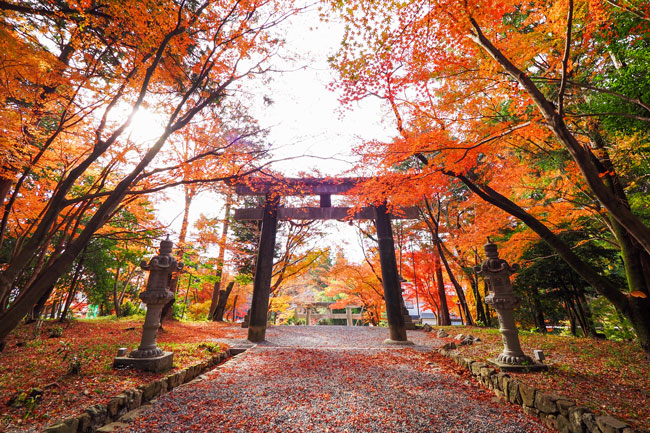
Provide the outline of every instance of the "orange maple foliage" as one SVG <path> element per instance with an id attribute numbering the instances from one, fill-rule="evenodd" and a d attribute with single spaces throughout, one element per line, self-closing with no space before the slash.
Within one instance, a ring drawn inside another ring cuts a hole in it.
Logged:
<path id="1" fill-rule="evenodd" d="M 362 166 L 377 168 L 382 175 L 357 191 L 374 203 L 389 198 L 397 204 L 415 203 L 435 195 L 447 200 L 466 200 L 468 209 L 483 211 L 472 215 L 462 215 L 463 222 L 478 233 L 507 233 L 510 239 L 502 254 L 513 261 L 533 239 L 516 219 L 476 205 L 480 197 L 521 220 L 551 245 L 579 274 L 634 322 L 641 343 L 650 356 L 650 315 L 629 312 L 648 310 L 649 302 L 628 295 L 637 290 L 648 294 L 648 272 L 640 271 L 639 262 L 650 260 L 650 228 L 641 218 L 642 210 L 632 208 L 618 167 L 626 167 L 624 152 L 608 151 L 622 140 L 612 134 L 607 135 L 601 125 L 600 117 L 630 117 L 646 123 L 650 106 L 631 90 L 613 91 L 593 78 L 622 67 L 607 43 L 642 43 L 650 32 L 648 3 L 634 2 L 626 6 L 601 0 L 569 0 L 552 3 L 532 2 L 525 4 L 508 0 L 467 2 L 455 0 L 403 3 L 390 1 L 358 1 L 350 6 L 336 0 L 331 2 L 348 25 L 341 49 L 332 62 L 342 79 L 332 86 L 342 92 L 345 104 L 373 95 L 384 100 L 394 115 L 398 137 L 389 142 L 368 142 L 357 149 L 364 159 Z M 580 220 L 589 219 L 599 224 L 620 247 L 630 287 L 622 291 L 608 276 L 606 270 L 591 268 L 557 237 L 557 232 L 578 225 Z M 601 113 L 589 111 L 591 97 L 608 94 L 629 106 L 630 113 Z M 638 25 L 626 27 L 628 34 L 617 34 L 615 23 L 632 18 Z M 466 252 L 477 239 L 457 237 Z M 472 190 L 473 194 L 452 195 L 456 189 Z M 454 221 L 440 233 L 456 231 Z"/>
<path id="2" fill-rule="evenodd" d="M 6 74 L 0 89 L 3 101 L 2 122 L 8 133 L 4 134 L 0 156 L 4 164 L 1 174 L 0 197 L 7 195 L 0 233 L 2 241 L 11 241 L 14 247 L 0 278 L 0 337 L 4 338 L 48 287 L 67 269 L 95 233 L 132 197 L 178 183 L 226 180 L 249 169 L 256 151 L 230 152 L 235 139 L 217 142 L 210 152 L 198 152 L 218 170 L 199 174 L 200 179 L 187 179 L 197 174 L 191 163 L 195 155 L 166 167 L 162 148 L 170 138 L 182 133 L 192 121 L 211 122 L 218 110 L 208 113 L 211 106 L 228 107 L 224 100 L 235 82 L 258 74 L 281 42 L 270 34 L 270 29 L 297 10 L 292 3 L 281 0 L 266 1 L 182 3 L 126 0 L 104 4 L 81 2 L 6 2 L 0 5 L 0 15 L 5 24 L 0 34 L 3 48 L 2 67 Z M 152 107 L 162 118 L 158 137 L 149 143 L 134 143 L 128 132 L 138 110 Z M 34 261 L 41 264 L 29 269 L 33 276 L 18 294 L 11 293 L 16 281 Z M 182 180 L 155 178 L 171 171 Z M 188 136 L 215 131 L 209 127 Z M 204 139 L 192 140 L 209 145 Z"/>
<path id="3" fill-rule="evenodd" d="M 359 264 L 351 262 L 339 252 L 336 257 L 333 266 L 328 274 L 328 286 L 325 292 L 327 296 L 341 297 L 331 308 L 342 308 L 349 305 L 361 305 L 363 309 L 364 321 L 375 325 L 379 324 L 385 311 L 385 305 L 382 285 L 373 268 L 366 262 Z M 375 258 L 375 266 L 378 270 L 378 258 Z"/>

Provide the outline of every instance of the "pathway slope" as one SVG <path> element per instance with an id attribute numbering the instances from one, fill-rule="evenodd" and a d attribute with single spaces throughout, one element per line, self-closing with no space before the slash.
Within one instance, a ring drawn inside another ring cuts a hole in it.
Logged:
<path id="1" fill-rule="evenodd" d="M 362 327 L 275 327 L 267 331 L 267 341 L 234 358 L 208 374 L 205 380 L 178 388 L 163 396 L 144 411 L 142 416 L 129 425 L 128 431 L 135 432 L 374 432 L 502 432 L 506 433 L 547 432 L 539 423 L 513 408 L 495 400 L 491 394 L 474 384 L 447 373 L 434 364 L 426 364 L 422 351 L 431 350 L 423 345 L 409 348 L 388 347 L 381 344 L 387 336 L 387 329 Z M 432 341 L 417 331 L 408 331 L 409 338 L 417 344 Z"/>

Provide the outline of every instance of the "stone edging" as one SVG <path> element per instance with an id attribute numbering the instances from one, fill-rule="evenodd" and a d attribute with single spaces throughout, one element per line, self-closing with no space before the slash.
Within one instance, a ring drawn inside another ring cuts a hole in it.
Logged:
<path id="1" fill-rule="evenodd" d="M 96 404 L 85 409 L 82 414 L 58 422 L 45 428 L 43 433 L 91 433 L 112 422 L 118 420 L 127 413 L 134 410 L 179 386 L 189 382 L 207 370 L 217 365 L 241 351 L 228 349 L 208 359 L 152 382 L 127 390 L 112 398 L 105 404 Z"/>
<path id="2" fill-rule="evenodd" d="M 539 418 L 547 427 L 555 429 L 562 433 L 636 433 L 629 425 L 609 415 L 597 415 L 587 408 L 577 405 L 575 401 L 569 400 L 554 394 L 545 393 L 514 378 L 510 374 L 501 372 L 489 364 L 472 360 L 444 349 L 438 349 L 439 353 L 451 359 L 458 365 L 466 368 L 477 381 L 495 393 L 498 398 L 523 407 L 525 413 Z"/>

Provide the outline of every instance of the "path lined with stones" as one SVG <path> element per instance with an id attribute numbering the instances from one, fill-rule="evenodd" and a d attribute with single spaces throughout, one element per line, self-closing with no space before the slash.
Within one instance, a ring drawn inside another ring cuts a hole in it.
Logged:
<path id="1" fill-rule="evenodd" d="M 408 331 L 409 339 L 416 343 L 415 348 L 389 347 L 382 345 L 388 330 L 379 328 L 322 326 L 318 327 L 271 327 L 267 333 L 267 341 L 234 358 L 206 375 L 205 379 L 173 390 L 145 409 L 126 431 L 137 432 L 179 432 L 192 431 L 215 432 L 477 432 L 547 432 L 543 426 L 515 409 L 495 400 L 493 395 L 474 384 L 447 373 L 435 365 L 427 365 L 423 355 L 433 340 L 419 331 Z"/>

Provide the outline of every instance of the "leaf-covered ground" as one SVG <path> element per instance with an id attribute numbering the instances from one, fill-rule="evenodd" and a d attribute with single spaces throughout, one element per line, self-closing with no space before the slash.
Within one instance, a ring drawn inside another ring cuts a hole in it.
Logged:
<path id="1" fill-rule="evenodd" d="M 275 327 L 267 332 L 266 352 L 241 364 L 236 377 L 232 375 L 224 388 L 236 396 L 257 379 L 259 386 L 255 395 L 247 395 L 248 405 L 256 401 L 277 407 L 263 413 L 265 417 L 291 432 L 292 410 L 306 410 L 300 422 L 319 430 L 329 418 L 333 423 L 330 431 L 363 431 L 362 426 L 377 425 L 385 412 L 388 424 L 402 412 L 409 412 L 429 398 L 435 398 L 413 382 L 419 380 L 442 387 L 437 393 L 451 392 L 456 389 L 470 396 L 479 391 L 468 377 L 458 376 L 456 367 L 445 358 L 413 352 L 379 350 L 387 334 L 386 328 L 365 328 L 361 333 L 338 327 Z M 63 325 L 62 337 L 49 338 L 50 331 L 61 325 L 47 322 L 37 333 L 34 325 L 24 325 L 11 335 L 4 351 L 0 353 L 0 431 L 35 431 L 56 420 L 78 413 L 90 405 L 105 401 L 126 389 L 157 379 L 164 375 L 112 370 L 111 364 L 118 347 L 135 348 L 139 341 L 142 322 L 128 321 L 92 320 Z M 636 344 L 521 333 L 522 346 L 528 354 L 534 349 L 543 349 L 552 368 L 546 373 L 519 374 L 520 379 L 543 389 L 558 390 L 582 404 L 625 420 L 639 430 L 650 430 L 650 368 Z M 246 339 L 246 330 L 234 325 L 210 323 L 175 323 L 166 324 L 158 339 L 162 347 L 175 352 L 174 369 L 194 364 L 212 355 L 216 341 Z M 455 327 L 448 331 L 452 336 L 460 332 L 482 337 L 483 342 L 460 349 L 461 353 L 478 360 L 494 357 L 503 349 L 498 330 Z M 339 416 L 356 407 L 357 403 L 334 406 L 323 405 L 326 401 L 347 396 L 363 399 L 355 388 L 375 393 L 380 403 L 372 403 L 368 419 L 354 411 L 348 423 Z M 438 347 L 445 342 L 431 333 L 409 331 L 409 338 L 417 344 Z M 320 391 L 311 384 L 320 384 L 321 378 L 335 377 L 351 383 L 345 392 L 335 389 Z M 33 388 L 43 389 L 44 395 L 33 404 L 26 400 L 7 407 L 9 399 Z M 225 404 L 230 397 L 221 395 L 202 402 L 191 402 L 197 413 L 210 412 L 210 404 Z M 476 405 L 492 405 L 492 395 L 481 390 Z M 237 405 L 235 414 L 242 426 L 249 425 L 244 408 Z M 75 353 L 80 360 L 81 374 L 75 375 L 69 373 Z M 509 409 L 499 416 L 523 416 L 512 406 L 505 406 Z M 447 378 L 421 379 L 442 370 Z M 309 379 L 298 384 L 294 376 L 299 373 Z M 437 424 L 459 431 L 466 427 Z M 395 394 L 383 385 L 392 382 Z M 439 413 L 448 415 L 446 407 L 440 406 Z M 432 360 L 438 366 L 426 366 L 427 359 Z M 411 421 L 418 427 L 426 421 Z M 229 365 L 227 373 L 240 364 Z M 430 421 L 439 416 L 432 412 Z M 404 401 L 398 404 L 400 394 Z M 462 418 L 453 418 L 459 424 Z"/>
<path id="2" fill-rule="evenodd" d="M 515 373 L 519 379 L 540 389 L 554 391 L 596 411 L 602 413 L 608 413 L 627 422 L 638 430 L 650 431 L 650 363 L 644 360 L 644 355 L 638 344 L 627 342 L 619 342 L 523 332 L 519 335 L 524 352 L 532 356 L 534 349 L 542 349 L 547 359 L 545 363 L 550 365 L 549 371 L 541 373 Z M 458 353 L 476 360 L 485 360 L 496 357 L 504 349 L 498 329 L 454 327 L 444 329 L 452 336 L 461 333 L 479 337 L 483 341 L 471 346 L 458 347 Z M 435 338 L 435 331 L 428 336 Z"/>
<path id="3" fill-rule="evenodd" d="M 386 328 L 320 326 L 316 327 L 278 327 L 268 330 L 266 342 L 227 362 L 207 375 L 207 379 L 197 384 L 177 388 L 157 400 L 126 430 L 130 432 L 303 432 L 363 432 L 548 433 L 547 429 L 515 407 L 496 401 L 495 396 L 474 383 L 442 369 L 435 362 L 427 365 L 425 347 L 386 346 L 381 343 L 389 335 Z M 408 334 L 414 340 L 427 339 L 418 332 Z"/>
<path id="4" fill-rule="evenodd" d="M 39 331 L 34 324 L 20 326 L 7 340 L 7 345 L 0 355 L 0 431 L 35 431 L 59 419 L 79 413 L 88 406 L 104 402 L 126 389 L 155 380 L 170 373 L 158 374 L 112 369 L 112 361 L 119 347 L 136 348 L 140 340 L 142 321 L 122 320 L 81 320 L 62 325 L 57 322 L 45 322 Z M 221 323 L 206 322 L 198 323 L 172 322 L 164 325 L 164 331 L 159 333 L 158 341 L 161 348 L 174 351 L 174 371 L 197 363 L 214 355 L 214 351 L 219 349 L 219 344 L 211 342 L 216 339 L 245 338 L 246 332 L 238 326 Z M 32 401 L 27 394 L 33 387 L 43 391 L 42 397 Z M 80 368 L 80 374 L 70 374 L 71 369 L 77 362 Z M 63 331 L 61 337 L 48 337 L 57 328 Z"/>

